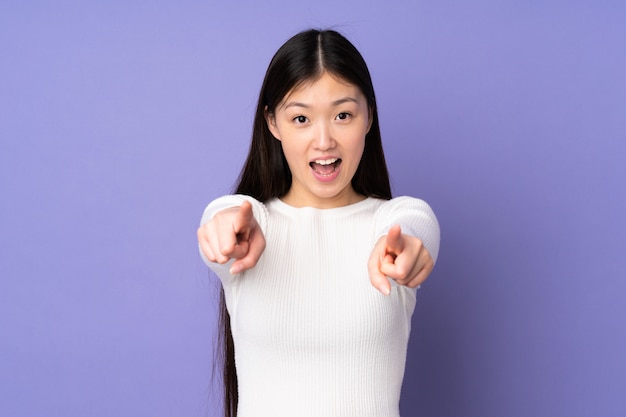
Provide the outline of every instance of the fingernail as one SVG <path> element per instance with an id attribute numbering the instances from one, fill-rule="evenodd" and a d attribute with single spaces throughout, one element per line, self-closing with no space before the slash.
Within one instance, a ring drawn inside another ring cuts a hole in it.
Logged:
<path id="1" fill-rule="evenodd" d="M 241 265 L 239 264 L 233 264 L 230 269 L 229 271 L 231 275 L 234 275 L 239 273 L 240 271 L 241 273 Z"/>

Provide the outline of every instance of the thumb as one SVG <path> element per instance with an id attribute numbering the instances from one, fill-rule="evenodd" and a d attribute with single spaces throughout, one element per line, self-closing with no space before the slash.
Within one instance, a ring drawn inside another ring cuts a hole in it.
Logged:
<path id="1" fill-rule="evenodd" d="M 368 264 L 368 268 L 370 280 L 371 284 L 383 294 L 385 295 L 389 295 L 391 291 L 391 285 L 388 278 L 382 273 L 380 269 L 381 265 L 381 257 L 376 250 L 371 254 Z"/>

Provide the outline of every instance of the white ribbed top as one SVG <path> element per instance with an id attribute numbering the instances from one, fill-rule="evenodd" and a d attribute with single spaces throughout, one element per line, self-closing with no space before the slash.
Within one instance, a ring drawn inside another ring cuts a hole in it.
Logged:
<path id="1" fill-rule="evenodd" d="M 439 227 L 433 212 L 424 201 L 409 197 L 400 197 L 388 201 L 370 198 L 349 206 L 331 209 L 295 208 L 275 199 L 263 204 L 247 196 L 235 195 L 218 198 L 208 206 L 202 218 L 203 223 L 224 208 L 240 205 L 244 198 L 252 202 L 254 214 L 266 237 L 266 249 L 255 268 L 234 276 L 229 275 L 230 263 L 223 265 L 206 262 L 220 278 L 224 286 L 234 339 L 239 388 L 239 417 L 350 417 L 398 417 L 400 392 L 404 372 L 411 317 L 415 304 L 415 290 L 393 284 L 390 296 L 381 295 L 370 283 L 367 264 L 375 242 L 394 224 L 400 224 L 403 232 L 420 238 L 435 261 L 439 251 Z"/>

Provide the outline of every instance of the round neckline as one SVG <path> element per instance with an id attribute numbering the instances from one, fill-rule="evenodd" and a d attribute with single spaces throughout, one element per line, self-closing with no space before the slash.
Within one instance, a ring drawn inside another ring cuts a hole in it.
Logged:
<path id="1" fill-rule="evenodd" d="M 268 204 L 273 205 L 281 211 L 296 212 L 305 212 L 330 213 L 352 212 L 359 209 L 364 206 L 367 206 L 377 199 L 372 197 L 367 197 L 362 200 L 354 203 L 343 206 L 328 208 L 318 208 L 310 206 L 298 207 L 293 206 L 286 203 L 279 198 L 275 198 L 269 201 Z"/>

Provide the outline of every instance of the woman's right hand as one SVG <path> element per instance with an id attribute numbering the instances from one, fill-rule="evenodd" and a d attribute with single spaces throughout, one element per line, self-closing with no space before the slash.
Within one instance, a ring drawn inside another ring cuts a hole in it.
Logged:
<path id="1" fill-rule="evenodd" d="M 265 249 L 266 243 L 262 230 L 253 215 L 252 207 L 250 202 L 244 201 L 241 206 L 225 209 L 219 212 L 209 221 L 201 226 L 197 232 L 200 249 L 209 261 L 221 264 L 228 262 L 232 258 L 236 259 L 229 270 L 232 275 L 254 267 Z"/>

